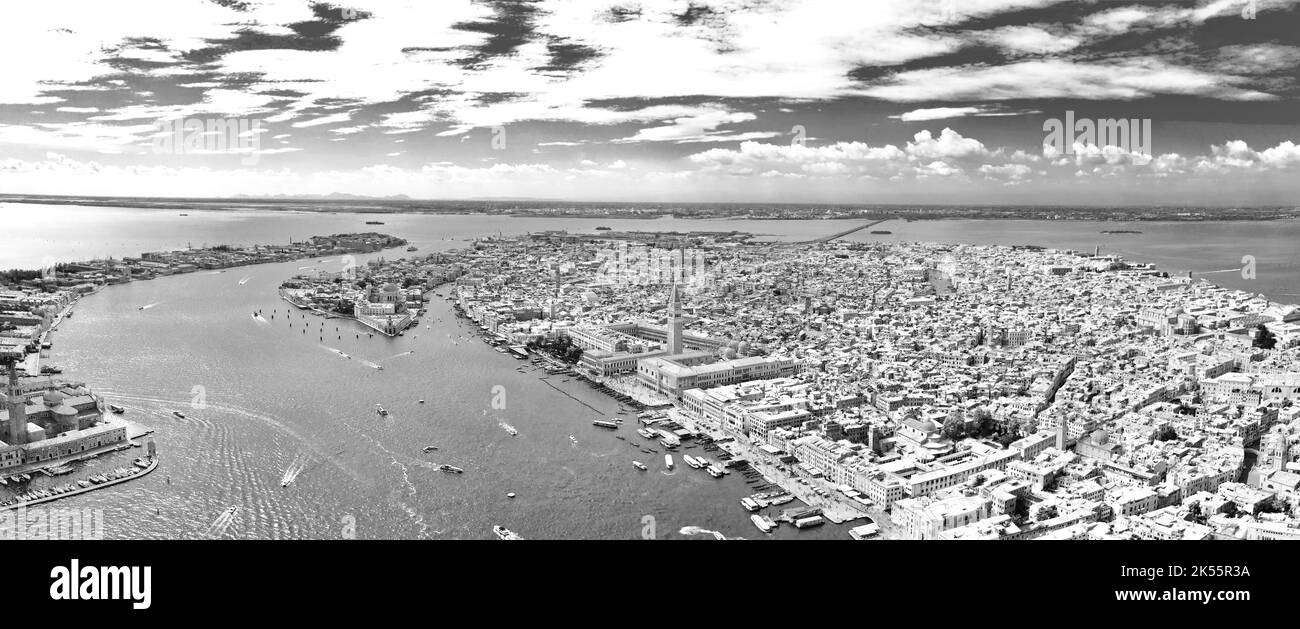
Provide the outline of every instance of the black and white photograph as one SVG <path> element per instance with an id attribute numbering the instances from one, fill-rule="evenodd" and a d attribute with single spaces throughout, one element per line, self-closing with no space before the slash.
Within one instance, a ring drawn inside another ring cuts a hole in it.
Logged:
<path id="1" fill-rule="evenodd" d="M 347 588 L 321 573 L 325 555 L 358 575 L 400 560 L 449 582 L 476 556 L 509 561 L 497 541 L 530 541 L 556 570 L 578 569 L 582 586 L 623 579 L 670 606 L 719 580 L 773 592 L 826 583 L 815 561 L 870 575 L 876 595 L 917 596 L 949 579 L 1025 579 L 1048 554 L 1091 575 L 1072 585 L 1089 605 L 1244 612 L 1293 570 L 1274 544 L 1300 536 L 1300 1 L 1278 0 L 20 0 L 0 12 L 0 538 L 25 551 L 21 580 L 48 609 L 141 610 L 181 600 L 178 585 L 223 556 L 240 558 L 230 577 L 257 591 L 299 578 L 303 595 L 347 597 Z M 647 548 L 643 541 L 813 542 L 845 545 L 714 546 Z M 666 582 L 639 571 L 659 561 L 677 564 Z"/>

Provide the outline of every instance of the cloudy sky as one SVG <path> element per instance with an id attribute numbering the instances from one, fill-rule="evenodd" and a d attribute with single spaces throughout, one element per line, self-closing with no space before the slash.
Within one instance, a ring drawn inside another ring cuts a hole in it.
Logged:
<path id="1" fill-rule="evenodd" d="M 208 196 L 342 193 L 423 198 L 527 197 L 590 200 L 914 203 L 1171 204 L 1295 204 L 1300 187 L 1300 18 L 1299 0 L 1209 0 L 1166 2 L 1107 0 L 356 0 L 343 4 L 289 0 L 46 0 L 6 4 L 0 43 L 0 192 L 145 196 Z M 1099 120 L 1135 121 L 1131 137 L 1075 137 Z M 1079 125 L 1064 142 L 1052 141 L 1047 131 L 1070 112 Z"/>

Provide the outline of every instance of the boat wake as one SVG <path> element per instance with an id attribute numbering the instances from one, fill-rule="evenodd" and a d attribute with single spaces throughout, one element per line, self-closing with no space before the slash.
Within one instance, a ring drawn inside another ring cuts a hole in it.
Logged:
<path id="1" fill-rule="evenodd" d="M 155 302 L 149 304 L 143 305 L 138 308 L 141 310 L 145 310 L 150 309 L 159 305 L 164 302 Z"/>
<path id="2" fill-rule="evenodd" d="M 371 443 L 374 447 L 387 455 L 390 460 L 390 464 L 398 468 L 402 478 L 402 484 L 406 490 L 406 497 L 415 498 L 419 492 L 410 477 L 408 465 L 437 470 L 439 465 L 400 456 L 386 447 L 371 435 L 358 431 L 358 434 Z M 429 528 L 422 514 L 404 500 L 398 499 L 395 504 L 406 514 L 408 518 L 419 530 L 419 536 L 428 538 Z"/>
<path id="3" fill-rule="evenodd" d="M 518 436 L 518 431 L 513 426 L 505 422 L 499 422 L 498 425 L 505 431 L 513 436 Z"/>
<path id="4" fill-rule="evenodd" d="M 414 353 L 414 350 L 408 350 L 410 351 L 403 352 L 390 357 L 385 360 L 389 360 L 409 355 Z"/>
<path id="5" fill-rule="evenodd" d="M 307 457 L 303 454 L 299 454 L 295 458 L 285 470 L 280 482 L 282 487 L 287 487 L 297 480 L 295 479 L 306 469 L 308 462 Z"/>
<path id="6" fill-rule="evenodd" d="M 246 276 L 242 278 L 238 281 L 239 286 L 240 285 L 244 285 L 245 284 L 252 279 L 253 276 Z"/>
<path id="7" fill-rule="evenodd" d="M 327 346 L 321 345 L 321 347 L 330 351 L 343 358 L 348 359 L 353 358 L 348 354 L 338 349 Z"/>
<path id="8" fill-rule="evenodd" d="M 205 532 L 205 536 L 213 538 L 218 538 L 224 535 L 232 525 L 239 514 L 240 508 L 236 506 L 232 506 L 221 513 L 209 526 Z"/>
<path id="9" fill-rule="evenodd" d="M 743 537 L 728 538 L 723 534 L 717 531 L 714 531 L 695 526 L 687 526 L 680 529 L 679 533 L 683 535 L 710 535 L 717 540 L 743 540 Z"/>
<path id="10" fill-rule="evenodd" d="M 223 404 L 215 404 L 209 400 L 208 407 L 209 411 L 224 413 L 269 425 L 299 443 L 305 448 L 313 452 L 358 483 L 369 482 L 356 471 L 340 462 L 336 456 L 330 456 L 328 452 L 323 452 L 316 444 L 314 439 L 306 437 L 293 428 L 270 416 L 240 407 Z M 106 388 L 103 392 L 121 400 L 147 405 L 143 408 L 154 406 L 167 406 L 177 404 L 177 400 L 138 395 L 127 392 L 121 392 Z M 197 422 L 208 427 L 213 427 L 215 423 L 205 420 L 196 420 L 192 415 L 187 421 Z"/>
<path id="11" fill-rule="evenodd" d="M 269 321 L 259 314 L 255 314 L 251 316 L 255 322 L 259 325 L 264 326 L 270 326 Z"/>

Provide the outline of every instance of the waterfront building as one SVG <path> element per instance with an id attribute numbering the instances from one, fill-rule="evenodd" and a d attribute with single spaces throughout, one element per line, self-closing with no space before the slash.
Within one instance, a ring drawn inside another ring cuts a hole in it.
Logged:
<path id="1" fill-rule="evenodd" d="M 372 286 L 365 296 L 357 301 L 354 306 L 354 315 L 359 322 L 386 335 L 393 336 L 401 332 L 412 324 L 414 315 L 407 307 L 405 296 L 400 287 L 392 283 Z"/>
<path id="2" fill-rule="evenodd" d="M 5 427 L 3 440 L 0 444 L 0 469 L 54 462 L 89 451 L 125 442 L 128 438 L 126 423 L 104 413 L 101 400 L 81 384 L 28 382 L 20 384 L 11 373 L 5 393 L 5 409 L 0 421 Z"/>

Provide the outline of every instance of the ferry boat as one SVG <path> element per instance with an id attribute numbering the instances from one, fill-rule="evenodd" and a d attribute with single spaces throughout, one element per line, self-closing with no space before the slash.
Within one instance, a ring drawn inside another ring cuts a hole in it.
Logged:
<path id="1" fill-rule="evenodd" d="M 115 414 L 121 414 L 125 413 L 125 409 L 119 406 L 110 404 L 109 407 L 110 411 Z"/>
<path id="2" fill-rule="evenodd" d="M 751 512 L 756 511 L 761 507 L 760 503 L 751 497 L 746 497 L 741 499 L 740 504 L 741 502 L 742 507 Z"/>
<path id="3" fill-rule="evenodd" d="M 648 469 L 646 465 L 638 461 L 632 461 L 633 466 L 642 471 L 646 471 Z"/>
<path id="4" fill-rule="evenodd" d="M 456 474 L 460 474 L 464 472 L 464 470 L 460 468 L 447 464 L 443 464 L 438 466 L 439 470 L 444 472 Z"/>
<path id="5" fill-rule="evenodd" d="M 406 251 L 411 252 L 418 251 L 418 247 L 412 246 L 411 246 L 406 249 Z"/>
<path id="6" fill-rule="evenodd" d="M 665 454 L 665 464 L 668 469 L 674 469 L 674 464 L 673 459 L 671 454 Z"/>
<path id="7" fill-rule="evenodd" d="M 814 515 L 804 518 L 796 519 L 794 523 L 796 527 L 800 529 L 823 525 L 825 521 L 821 515 Z"/>
<path id="8" fill-rule="evenodd" d="M 721 469 L 714 465 L 709 465 L 706 469 L 711 476 L 715 478 L 720 478 L 724 475 Z"/>
<path id="9" fill-rule="evenodd" d="M 647 428 L 639 428 L 636 432 L 643 437 L 647 439 L 653 439 L 657 437 L 655 432 Z"/>
<path id="10" fill-rule="evenodd" d="M 600 427 L 611 429 L 618 429 L 618 424 L 613 422 L 602 420 L 593 420 L 593 425 Z"/>
<path id="11" fill-rule="evenodd" d="M 750 516 L 751 520 L 758 529 L 764 533 L 771 533 L 776 527 L 776 523 L 769 518 L 766 517 L 759 514 L 754 514 Z"/>
<path id="12" fill-rule="evenodd" d="M 683 458 L 687 465 L 694 469 L 700 469 L 702 466 L 695 458 L 690 455 L 685 455 L 681 458 Z"/>
<path id="13" fill-rule="evenodd" d="M 173 411 L 172 414 L 176 417 L 181 419 L 185 419 L 187 417 L 181 412 L 177 411 Z"/>
<path id="14" fill-rule="evenodd" d="M 493 531 L 499 539 L 508 541 L 519 540 L 523 540 L 523 537 L 506 528 L 499 525 L 493 525 Z"/>

